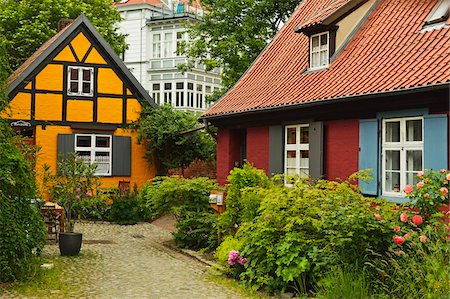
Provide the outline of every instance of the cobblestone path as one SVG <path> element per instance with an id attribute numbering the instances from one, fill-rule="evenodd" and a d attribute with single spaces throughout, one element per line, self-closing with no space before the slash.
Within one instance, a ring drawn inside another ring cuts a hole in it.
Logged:
<path id="1" fill-rule="evenodd" d="M 84 282 L 77 294 L 73 294 L 73 298 L 91 298 L 95 299 L 130 298 L 142 299 L 147 298 L 181 298 L 185 299 L 192 298 L 198 299 L 207 298 L 242 298 L 239 294 L 223 286 L 205 280 L 209 271 L 207 266 L 184 255 L 166 248 L 162 243 L 172 238 L 171 234 L 166 230 L 148 223 L 139 224 L 132 226 L 122 226 L 105 223 L 76 223 L 75 230 L 83 233 L 83 241 L 82 252 L 94 252 L 96 256 L 102 256 L 94 260 L 94 267 L 90 266 L 90 273 L 84 273 L 88 277 L 88 283 Z M 58 251 L 57 245 L 50 245 L 46 247 L 46 252 L 57 255 Z"/>

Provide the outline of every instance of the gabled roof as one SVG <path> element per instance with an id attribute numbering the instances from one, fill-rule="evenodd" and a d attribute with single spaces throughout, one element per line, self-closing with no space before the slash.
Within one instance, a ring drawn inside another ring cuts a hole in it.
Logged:
<path id="1" fill-rule="evenodd" d="M 418 89 L 450 83 L 450 26 L 435 30 L 422 30 L 426 19 L 438 0 L 405 0 L 399 1 L 381 0 L 362 26 L 327 69 L 315 72 L 306 72 L 308 65 L 309 38 L 305 35 L 293 30 L 303 24 L 335 2 L 335 0 L 304 0 L 285 25 L 254 63 L 222 99 L 204 114 L 202 118 L 224 117 L 253 111 L 303 105 L 307 103 L 331 101 L 337 102 L 342 99 L 382 93 L 391 93 L 403 90 Z"/>
<path id="2" fill-rule="evenodd" d="M 321 24 L 329 17 L 333 15 L 341 9 L 347 5 L 355 5 L 355 1 L 353 0 L 334 0 L 328 5 L 324 7 L 316 13 L 309 19 L 299 26 L 298 25 L 297 31 L 298 31 L 311 27 L 315 25 Z"/>
<path id="3" fill-rule="evenodd" d="M 47 59 L 50 55 L 55 55 L 58 50 L 60 45 L 64 43 L 70 35 L 82 26 L 90 33 L 91 33 L 103 49 L 103 53 L 107 54 L 110 59 L 121 72 L 129 82 L 133 91 L 137 93 L 137 96 L 149 103 L 152 107 L 156 108 L 158 107 L 150 96 L 127 68 L 123 62 L 106 41 L 99 33 L 88 19 L 83 14 L 74 21 L 46 42 L 15 71 L 7 80 L 8 88 L 8 94 L 12 93 L 31 74 L 43 64 L 45 64 Z"/>

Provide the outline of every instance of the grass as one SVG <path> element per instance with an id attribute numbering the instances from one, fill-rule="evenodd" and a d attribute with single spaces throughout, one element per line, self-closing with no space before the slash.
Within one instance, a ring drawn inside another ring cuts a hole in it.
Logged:
<path id="1" fill-rule="evenodd" d="M 85 251 L 77 256 L 71 257 L 64 257 L 54 254 L 44 254 L 37 259 L 36 263 L 41 264 L 52 264 L 55 266 L 51 269 L 43 269 L 38 267 L 34 274 L 26 281 L 0 285 L 0 297 L 9 295 L 38 298 L 57 298 L 82 297 L 84 292 L 88 289 L 89 283 L 89 273 L 95 270 L 96 266 L 101 259 L 94 253 Z"/>
<path id="2" fill-rule="evenodd" d="M 224 274 L 218 271 L 214 271 L 207 276 L 207 281 L 222 285 L 232 290 L 240 295 L 245 298 L 258 299 L 267 299 L 272 297 L 268 295 L 251 289 L 238 282 L 237 280 L 224 276 Z"/>

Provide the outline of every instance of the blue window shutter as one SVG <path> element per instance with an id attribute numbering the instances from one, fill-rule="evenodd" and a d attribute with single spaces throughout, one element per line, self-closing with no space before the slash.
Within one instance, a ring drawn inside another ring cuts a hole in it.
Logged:
<path id="1" fill-rule="evenodd" d="M 113 176 L 131 176 L 131 137 L 125 136 L 113 136 L 113 147 L 112 156 L 113 160 L 112 167 Z"/>
<path id="2" fill-rule="evenodd" d="M 448 165 L 448 119 L 447 115 L 425 115 L 424 118 L 424 168 L 427 169 L 439 170 L 442 169 L 447 169 Z"/>
<path id="3" fill-rule="evenodd" d="M 378 195 L 378 174 L 379 170 L 378 149 L 378 123 L 377 119 L 370 119 L 366 120 L 360 120 L 359 141 L 359 159 L 358 168 L 359 170 L 372 169 L 373 179 L 367 183 L 360 180 L 358 185 L 363 189 L 361 193 L 368 195 Z"/>

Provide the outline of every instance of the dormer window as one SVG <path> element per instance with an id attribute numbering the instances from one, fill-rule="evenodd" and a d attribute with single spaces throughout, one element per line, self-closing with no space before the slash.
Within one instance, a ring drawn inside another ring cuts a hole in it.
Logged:
<path id="1" fill-rule="evenodd" d="M 68 66 L 68 90 L 67 94 L 74 96 L 93 96 L 93 85 L 94 69 L 90 67 L 84 67 Z"/>
<path id="2" fill-rule="evenodd" d="M 450 14 L 450 0 L 440 0 L 431 12 L 430 14 L 427 18 L 425 22 L 425 25 L 430 25 L 444 22 L 449 18 Z"/>
<path id="3" fill-rule="evenodd" d="M 324 32 L 326 33 L 321 33 L 310 36 L 310 69 L 314 70 L 315 69 L 319 69 L 328 67 L 329 61 L 329 32 Z"/>

